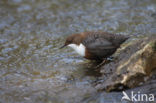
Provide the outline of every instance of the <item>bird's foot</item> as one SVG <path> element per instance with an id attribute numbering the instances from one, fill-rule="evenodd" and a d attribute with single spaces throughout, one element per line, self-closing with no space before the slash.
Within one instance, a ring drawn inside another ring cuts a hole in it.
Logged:
<path id="1" fill-rule="evenodd" d="M 107 61 L 113 61 L 114 59 L 115 58 L 111 56 L 111 57 L 106 58 Z"/>

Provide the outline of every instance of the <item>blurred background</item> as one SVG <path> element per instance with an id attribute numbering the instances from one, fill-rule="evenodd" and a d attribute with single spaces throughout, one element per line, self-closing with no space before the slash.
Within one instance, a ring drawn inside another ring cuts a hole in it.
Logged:
<path id="1" fill-rule="evenodd" d="M 136 36 L 142 36 L 156 34 L 156 0 L 0 0 L 0 103 L 80 103 L 121 103 L 122 93 L 118 92 L 106 93 L 97 92 L 92 84 L 101 74 L 95 70 L 93 70 L 90 61 L 81 58 L 72 50 L 67 48 L 61 50 L 57 49 L 63 44 L 66 37 L 71 34 L 87 31 L 105 31 L 113 33 Z"/>

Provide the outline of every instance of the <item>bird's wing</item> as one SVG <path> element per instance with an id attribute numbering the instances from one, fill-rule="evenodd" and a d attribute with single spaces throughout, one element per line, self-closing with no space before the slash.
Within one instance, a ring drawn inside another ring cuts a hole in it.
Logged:
<path id="1" fill-rule="evenodd" d="M 106 55 L 110 53 L 108 52 L 112 52 L 111 51 L 116 49 L 116 48 L 110 41 L 103 37 L 93 35 L 89 35 L 91 36 L 89 37 L 83 41 L 83 43 L 85 46 L 89 51 L 91 53 L 97 56 L 102 57 L 100 56 L 105 56 Z"/>

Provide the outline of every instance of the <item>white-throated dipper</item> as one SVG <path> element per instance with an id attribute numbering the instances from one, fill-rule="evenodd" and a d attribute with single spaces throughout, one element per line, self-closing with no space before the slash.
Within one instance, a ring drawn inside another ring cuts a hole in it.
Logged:
<path id="1" fill-rule="evenodd" d="M 122 43 L 128 39 L 128 37 L 124 35 L 119 35 L 103 32 L 81 32 L 83 33 L 73 34 L 71 35 L 67 37 L 67 38 L 64 45 L 61 48 L 68 46 L 72 48 L 80 55 L 87 59 L 94 60 L 103 60 L 103 59 L 108 57 L 112 55 L 117 49 L 118 48 L 119 48 Z"/>

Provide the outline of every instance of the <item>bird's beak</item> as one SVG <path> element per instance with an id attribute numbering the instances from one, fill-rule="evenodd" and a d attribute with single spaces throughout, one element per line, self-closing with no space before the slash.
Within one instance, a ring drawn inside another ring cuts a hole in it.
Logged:
<path id="1" fill-rule="evenodd" d="M 66 45 L 64 45 L 60 47 L 60 49 L 64 48 Z"/>

